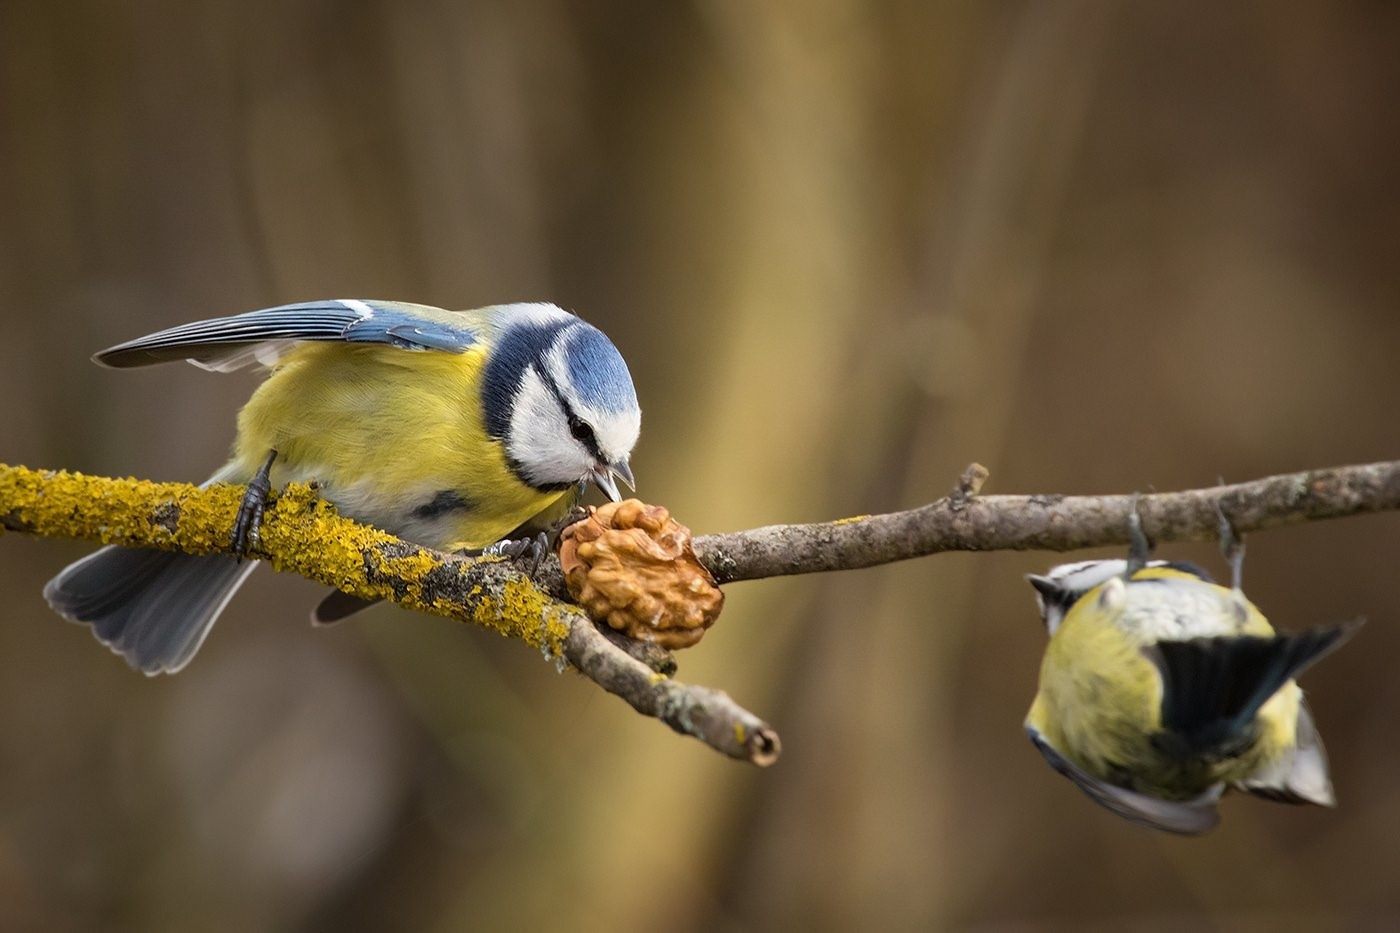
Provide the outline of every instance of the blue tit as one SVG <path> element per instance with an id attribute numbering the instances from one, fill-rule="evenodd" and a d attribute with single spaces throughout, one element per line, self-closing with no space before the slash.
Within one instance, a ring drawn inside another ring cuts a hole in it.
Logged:
<path id="1" fill-rule="evenodd" d="M 272 371 L 240 412 L 232 459 L 207 482 L 275 485 L 312 481 L 340 513 L 428 547 L 473 552 L 562 516 L 590 483 L 616 501 L 618 480 L 634 484 L 628 461 L 640 431 L 640 410 L 627 365 L 604 333 L 551 303 L 518 303 L 459 312 L 399 302 L 347 299 L 293 304 L 173 327 L 99 352 L 93 359 L 104 367 L 129 368 L 180 359 L 219 373 L 259 363 Z M 98 639 L 146 674 L 178 671 L 193 657 L 226 604 L 256 564 L 234 558 L 106 547 L 66 568 L 45 587 L 45 598 L 60 615 L 90 625 Z M 331 621 L 365 604 L 332 596 L 317 610 L 320 621 Z"/>
<path id="2" fill-rule="evenodd" d="M 1282 802 L 1331 806 L 1335 803 L 1325 751 L 1295 677 L 1349 637 L 1356 625 L 1324 627 L 1294 635 L 1277 633 L 1238 586 L 1242 547 L 1232 554 L 1236 585 L 1223 588 L 1194 565 L 1146 559 L 1146 540 L 1137 535 L 1129 560 L 1096 560 L 1060 565 L 1044 576 L 1030 576 L 1050 638 L 1041 667 L 1039 689 L 1025 723 L 1030 739 L 1050 764 L 1099 804 L 1134 822 L 1174 833 L 1201 834 L 1218 824 L 1217 802 L 1228 788 Z"/>

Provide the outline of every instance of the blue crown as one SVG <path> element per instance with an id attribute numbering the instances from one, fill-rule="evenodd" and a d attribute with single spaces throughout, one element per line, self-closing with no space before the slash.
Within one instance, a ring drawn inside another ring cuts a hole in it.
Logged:
<path id="1" fill-rule="evenodd" d="M 599 329 L 585 323 L 568 330 L 564 351 L 570 379 L 580 401 L 591 408 L 612 414 L 620 414 L 636 409 L 638 403 L 630 373 L 623 358 L 613 344 Z"/>

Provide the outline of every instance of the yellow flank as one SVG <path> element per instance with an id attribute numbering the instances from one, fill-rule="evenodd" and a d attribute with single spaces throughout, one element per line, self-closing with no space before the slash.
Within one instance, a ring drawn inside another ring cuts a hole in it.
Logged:
<path id="1" fill-rule="evenodd" d="M 290 481 L 315 482 L 342 513 L 438 549 L 479 548 L 495 542 L 564 496 L 563 492 L 538 492 L 519 480 L 509 468 L 502 443 L 486 436 L 478 387 L 487 347 L 482 342 L 459 354 L 431 351 L 417 352 L 375 344 L 308 343 L 288 353 L 240 413 L 231 480 L 247 481 L 273 448 L 279 453 L 271 476 L 275 487 Z M 430 521 L 413 518 L 414 511 L 447 490 L 456 495 L 458 507 L 444 510 Z"/>
<path id="2" fill-rule="evenodd" d="M 1218 782 L 1242 780 L 1286 752 L 1294 743 L 1301 689 L 1291 681 L 1259 710 L 1257 739 L 1248 752 L 1198 773 L 1184 774 L 1155 751 L 1150 738 L 1161 729 L 1162 680 L 1156 667 L 1142 652 L 1153 639 L 1146 599 L 1134 599 L 1142 590 L 1129 585 L 1120 604 L 1105 609 L 1101 598 L 1110 582 L 1085 593 L 1067 613 L 1047 646 L 1040 673 L 1040 688 L 1026 720 L 1049 744 L 1084 770 L 1107 781 L 1130 771 L 1135 789 L 1169 799 L 1188 799 Z M 1222 621 L 1215 631 L 1194 631 L 1186 637 L 1217 635 L 1273 635 L 1272 628 L 1260 611 L 1240 594 L 1171 568 L 1144 568 L 1132 580 L 1181 579 L 1184 585 L 1205 588 L 1198 594 L 1202 599 L 1243 600 L 1247 610 L 1242 621 L 1232 612 L 1217 613 Z"/>
<path id="3" fill-rule="evenodd" d="M 1160 724 L 1161 680 L 1151 662 L 1141 653 L 1141 644 L 1106 614 L 1082 611 L 1091 600 L 1096 600 L 1100 588 L 1087 594 L 1066 616 L 1047 646 L 1041 669 L 1040 689 L 1029 722 L 1057 749 L 1091 773 L 1103 776 L 1111 763 L 1124 764 L 1142 757 L 1143 736 L 1156 731 Z"/>

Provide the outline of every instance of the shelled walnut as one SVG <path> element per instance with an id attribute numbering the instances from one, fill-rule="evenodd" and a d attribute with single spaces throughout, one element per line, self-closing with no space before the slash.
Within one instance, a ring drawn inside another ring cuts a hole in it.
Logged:
<path id="1" fill-rule="evenodd" d="M 697 643 L 722 610 L 724 595 L 693 551 L 691 530 L 672 519 L 667 509 L 631 499 L 590 509 L 588 516 L 563 530 L 558 557 L 570 592 L 591 617 L 638 640 L 653 642 L 669 649 L 688 647 Z"/>

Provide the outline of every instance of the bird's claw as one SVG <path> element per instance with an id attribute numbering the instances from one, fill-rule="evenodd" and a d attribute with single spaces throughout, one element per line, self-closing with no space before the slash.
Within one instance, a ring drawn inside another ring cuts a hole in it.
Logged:
<path id="1" fill-rule="evenodd" d="M 231 547 L 239 562 L 260 544 L 260 529 L 271 491 L 270 470 L 277 457 L 277 451 L 273 449 L 267 459 L 247 485 L 236 516 L 231 537 Z"/>
<path id="2" fill-rule="evenodd" d="M 1129 547 L 1126 576 L 1130 577 L 1145 566 L 1151 555 L 1152 545 L 1144 530 L 1139 507 L 1140 503 L 1140 494 L 1133 493 L 1128 519 Z"/>
<path id="3" fill-rule="evenodd" d="M 523 572 L 532 579 L 536 577 L 545 557 L 550 552 L 550 541 L 548 532 L 542 531 L 532 536 L 512 539 L 504 539 L 482 550 L 483 555 L 501 557 L 524 568 Z"/>
<path id="4" fill-rule="evenodd" d="M 1242 571 L 1245 552 L 1244 536 L 1238 532 L 1233 522 L 1226 513 L 1220 501 L 1216 500 L 1212 504 L 1217 516 L 1221 551 L 1231 570 L 1232 589 L 1242 590 Z"/>
<path id="5" fill-rule="evenodd" d="M 562 516 L 550 525 L 545 533 L 547 537 L 546 543 L 549 551 L 553 552 L 557 551 L 565 530 L 572 525 L 588 517 L 591 513 L 587 507 L 575 504 Z"/>

